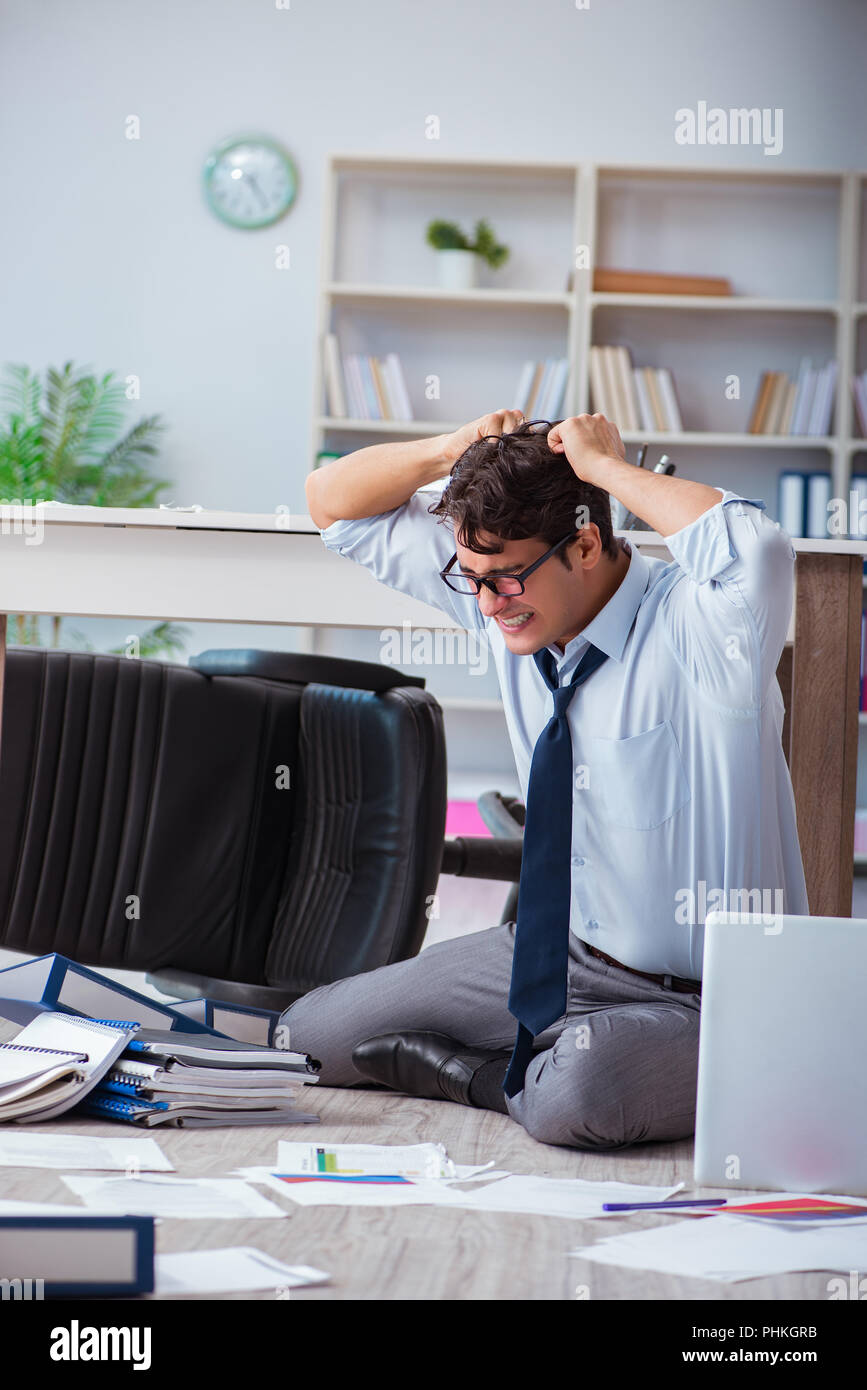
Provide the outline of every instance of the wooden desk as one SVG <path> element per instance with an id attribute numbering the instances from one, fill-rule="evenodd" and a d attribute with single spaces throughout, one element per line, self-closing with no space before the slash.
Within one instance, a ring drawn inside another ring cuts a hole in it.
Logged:
<path id="1" fill-rule="evenodd" d="M 274 624 L 313 627 L 399 628 L 403 622 L 427 628 L 454 628 L 453 620 L 442 612 L 385 588 L 359 567 L 325 549 L 309 516 L 284 512 L 264 514 L 117 509 L 47 505 L 34 508 L 3 507 L 0 529 L 0 700 L 7 613 Z M 784 742 L 791 770 L 811 913 L 815 915 L 851 915 L 863 563 L 867 550 L 865 542 L 796 540 L 796 615 L 778 672 L 787 710 Z M 669 557 L 663 539 L 655 532 L 629 532 L 629 540 L 646 552 Z"/>

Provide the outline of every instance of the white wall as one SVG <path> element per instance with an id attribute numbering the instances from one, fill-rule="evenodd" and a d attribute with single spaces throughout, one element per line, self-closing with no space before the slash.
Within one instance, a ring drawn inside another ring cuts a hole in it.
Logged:
<path id="1" fill-rule="evenodd" d="M 333 150 L 697 163 L 768 164 L 760 149 L 680 147 L 674 141 L 674 110 L 705 98 L 711 105 L 784 108 L 784 145 L 777 167 L 863 167 L 867 101 L 861 68 L 867 45 L 867 7 L 855 0 L 659 0 L 591 0 L 584 11 L 569 0 L 437 0 L 293 0 L 285 11 L 269 0 L 6 0 L 0 9 L 0 88 L 5 196 L 0 228 L 6 303 L 0 323 L 0 359 L 40 367 L 70 359 L 142 378 L 140 413 L 161 412 L 169 423 L 163 462 L 178 501 L 249 510 L 304 506 L 323 162 Z M 276 227 L 253 233 L 227 229 L 205 209 L 200 190 L 201 163 L 215 142 L 250 128 L 283 140 L 297 160 L 302 184 L 294 210 Z M 131 112 L 141 117 L 141 141 L 124 139 L 124 120 Z M 439 143 L 425 140 L 425 117 L 435 112 L 442 123 Z M 290 244 L 291 270 L 274 268 L 274 245 Z"/>
<path id="2" fill-rule="evenodd" d="M 855 0 L 592 0 L 584 10 L 570 0 L 292 0 L 288 10 L 266 0 L 6 0 L 0 6 L 0 118 L 4 196 L 0 230 L 5 304 L 0 321 L 0 362 L 24 362 L 38 369 L 67 360 L 141 377 L 142 394 L 134 415 L 160 412 L 169 424 L 161 468 L 175 483 L 170 500 L 239 510 L 305 509 L 323 165 L 329 151 L 673 163 L 768 166 L 761 149 L 681 147 L 674 142 L 675 110 L 705 100 L 709 105 L 784 108 L 784 144 L 776 168 L 863 167 L 867 106 L 862 69 L 867 43 L 867 7 Z M 300 168 L 300 196 L 286 220 L 258 233 L 231 230 L 214 219 L 201 198 L 201 166 L 210 148 L 228 136 L 258 130 L 284 141 Z M 292 647 L 295 635 L 279 629 L 195 628 L 188 650 L 239 644 Z M 502 719 L 492 716 L 487 732 L 485 785 L 510 785 L 513 775 Z M 450 763 L 461 769 L 480 738 L 472 716 L 450 715 Z M 436 692 L 493 695 L 492 678 L 455 684 L 457 672 L 429 672 Z M 331 633 L 327 648 L 377 660 L 375 635 Z M 99 647 L 120 642 L 132 625 L 72 621 Z M 141 140 L 127 141 L 123 124 L 130 113 L 141 117 Z M 291 270 L 275 269 L 274 246 L 290 245 Z M 441 119 L 440 141 L 425 140 L 425 120 L 432 113 Z"/>

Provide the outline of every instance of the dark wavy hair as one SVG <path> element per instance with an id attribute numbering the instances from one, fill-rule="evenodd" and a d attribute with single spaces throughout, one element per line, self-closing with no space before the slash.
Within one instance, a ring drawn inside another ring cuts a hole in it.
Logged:
<path id="1" fill-rule="evenodd" d="M 499 553 L 504 545 L 481 542 L 482 531 L 502 541 L 539 537 L 552 546 L 576 528 L 577 507 L 586 506 L 590 522 L 598 525 L 603 552 L 615 560 L 619 548 L 613 534 L 609 493 L 578 478 L 564 454 L 554 454 L 547 445 L 547 434 L 554 424 L 547 421 L 525 421 L 515 432 L 486 436 L 470 445 L 452 467 L 449 481 L 440 499 L 428 508 L 429 513 L 452 520 L 458 543 L 479 554 Z M 564 549 L 557 556 L 569 570 L 572 566 Z"/>

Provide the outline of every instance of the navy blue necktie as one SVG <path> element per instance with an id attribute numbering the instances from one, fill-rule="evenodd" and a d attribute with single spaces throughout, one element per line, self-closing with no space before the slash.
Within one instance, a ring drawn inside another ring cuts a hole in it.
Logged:
<path id="1" fill-rule="evenodd" d="M 566 711 L 575 691 L 608 657 L 591 644 L 578 664 L 569 685 L 559 687 L 554 657 L 546 647 L 532 655 L 554 699 L 554 714 L 536 741 L 529 776 L 511 981 L 508 1008 L 519 1024 L 516 1043 L 504 1082 L 504 1092 L 510 1098 L 523 1088 L 525 1071 L 533 1055 L 533 1039 L 565 1013 L 566 1003 L 571 894 L 571 857 L 573 786 L 572 746 Z"/>

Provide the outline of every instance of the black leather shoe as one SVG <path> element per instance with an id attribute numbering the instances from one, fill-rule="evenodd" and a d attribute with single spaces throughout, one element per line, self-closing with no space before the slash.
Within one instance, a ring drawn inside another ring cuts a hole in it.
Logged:
<path id="1" fill-rule="evenodd" d="M 433 1032 L 408 1032 L 383 1035 L 360 1042 L 352 1052 L 353 1063 L 362 1075 L 398 1091 L 422 1098 L 445 1099 L 465 1105 L 473 1105 L 468 1093 L 473 1074 L 484 1062 L 507 1055 L 501 1050 L 494 1051 L 474 1050 L 446 1035 Z"/>

